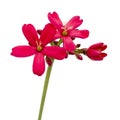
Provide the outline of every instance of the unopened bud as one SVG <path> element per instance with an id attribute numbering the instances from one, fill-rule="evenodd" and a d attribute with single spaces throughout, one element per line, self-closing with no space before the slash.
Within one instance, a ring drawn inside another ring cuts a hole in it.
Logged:
<path id="1" fill-rule="evenodd" d="M 37 30 L 37 32 L 40 36 L 42 32 L 42 30 L 38 29 L 40 30 Z"/>
<path id="2" fill-rule="evenodd" d="M 76 54 L 76 58 L 80 60 L 83 60 L 83 58 L 80 54 Z"/>
<path id="3" fill-rule="evenodd" d="M 50 67 L 52 64 L 52 58 L 46 56 L 46 62 Z"/>
<path id="4" fill-rule="evenodd" d="M 79 48 L 81 45 L 82 44 L 78 44 L 77 43 L 76 48 Z"/>

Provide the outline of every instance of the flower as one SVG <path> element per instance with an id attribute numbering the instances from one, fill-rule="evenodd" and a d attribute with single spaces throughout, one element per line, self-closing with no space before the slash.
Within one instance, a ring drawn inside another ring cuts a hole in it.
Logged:
<path id="1" fill-rule="evenodd" d="M 88 37 L 89 35 L 89 31 L 87 30 L 81 30 L 75 29 L 82 24 L 83 20 L 79 18 L 81 17 L 77 16 L 72 17 L 64 26 L 60 18 L 59 19 L 59 15 L 55 12 L 51 13 L 53 14 L 49 13 L 48 14 L 48 18 L 49 20 L 56 28 L 58 30 L 56 36 L 55 34 L 55 38 L 61 38 L 63 41 L 63 46 L 67 51 L 71 52 L 75 50 L 76 48 L 75 44 L 73 42 L 72 38 L 79 37 L 77 38 L 81 38 L 83 39 Z"/>
<path id="2" fill-rule="evenodd" d="M 55 27 L 51 24 L 50 23 L 46 25 L 45 25 L 44 29 L 43 29 L 40 37 L 39 37 L 37 32 L 33 25 L 31 24 L 24 24 L 22 28 L 23 33 L 27 40 L 28 40 L 29 44 L 30 45 L 20 45 L 13 48 L 12 49 L 11 55 L 15 56 L 16 57 L 27 57 L 32 55 L 36 55 L 34 56 L 33 65 L 33 73 L 39 75 L 37 76 L 41 76 L 44 73 L 45 69 L 45 63 L 44 56 L 46 56 L 60 60 L 65 58 L 66 56 L 66 50 L 64 48 L 57 46 L 45 46 L 52 41 L 56 32 L 56 31 Z"/>
<path id="3" fill-rule="evenodd" d="M 86 50 L 86 54 L 90 59 L 95 60 L 103 60 L 104 57 L 108 55 L 107 54 L 102 52 L 103 51 L 107 48 L 107 45 L 103 45 L 105 44 L 101 42 L 99 43 L 97 43 L 92 45 L 87 49 Z"/>

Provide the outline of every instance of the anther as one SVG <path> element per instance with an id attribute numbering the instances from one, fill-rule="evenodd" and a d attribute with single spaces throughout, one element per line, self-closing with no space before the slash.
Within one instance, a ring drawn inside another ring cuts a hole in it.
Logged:
<path id="1" fill-rule="evenodd" d="M 65 29 L 62 33 L 63 36 L 67 36 L 68 34 L 66 30 Z"/>

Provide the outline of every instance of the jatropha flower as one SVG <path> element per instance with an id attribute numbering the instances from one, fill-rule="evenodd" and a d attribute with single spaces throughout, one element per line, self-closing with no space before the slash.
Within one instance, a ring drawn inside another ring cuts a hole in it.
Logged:
<path id="1" fill-rule="evenodd" d="M 48 13 L 48 18 L 50 22 L 51 23 L 46 24 L 43 30 L 38 29 L 37 31 L 34 26 L 31 24 L 24 24 L 22 28 L 23 33 L 24 35 L 28 41 L 29 45 L 20 45 L 13 48 L 12 49 L 11 55 L 17 57 L 26 57 L 34 55 L 33 66 L 33 73 L 38 75 L 39 76 L 40 76 L 44 73 L 45 69 L 45 60 L 48 65 L 48 68 L 46 74 L 43 91 L 41 100 L 40 109 L 39 111 L 38 120 L 41 120 L 42 118 L 43 109 L 47 91 L 49 81 L 52 68 L 53 67 L 54 59 L 63 60 L 61 59 L 67 58 L 68 55 L 74 55 L 79 60 L 83 60 L 82 54 L 83 55 L 85 55 L 89 57 L 90 59 L 95 60 L 103 60 L 104 57 L 108 55 L 107 54 L 102 52 L 107 48 L 107 47 L 108 46 L 101 42 L 92 45 L 88 48 L 81 48 L 81 44 L 74 44 L 73 40 L 77 37 L 77 38 L 81 38 L 83 39 L 88 37 L 89 35 L 89 31 L 85 29 L 83 30 L 79 30 L 78 27 L 82 24 L 83 20 L 79 18 L 81 17 L 79 16 L 74 16 L 65 24 L 64 25 L 59 17 L 59 15 L 55 12 L 51 13 Z M 61 43 L 63 43 L 63 47 L 59 47 L 61 46 Z M 58 39 L 59 37 L 59 41 Z"/>
<path id="2" fill-rule="evenodd" d="M 86 54 L 90 59 L 95 60 L 103 60 L 104 57 L 108 55 L 107 54 L 102 52 L 103 51 L 107 48 L 107 45 L 103 44 L 105 43 L 99 42 L 101 43 L 97 43 L 92 45 L 87 49 L 86 50 Z"/>
<path id="3" fill-rule="evenodd" d="M 33 25 L 31 24 L 24 24 L 22 28 L 23 33 L 28 41 L 29 43 L 29 45 L 20 45 L 13 48 L 12 49 L 12 53 L 10 54 L 16 57 L 27 57 L 35 54 L 33 64 L 33 73 L 39 75 L 37 76 L 41 76 L 44 73 L 45 69 L 45 63 L 44 56 L 51 57 L 49 58 L 54 58 L 60 60 L 65 58 L 66 56 L 66 50 L 64 48 L 57 46 L 45 46 L 52 41 L 56 32 L 56 31 L 55 27 L 51 24 L 50 23 L 46 25 L 42 31 L 41 36 L 39 37 L 37 32 Z"/>
<path id="4" fill-rule="evenodd" d="M 51 13 L 53 14 L 49 13 L 48 14 L 48 18 L 49 20 L 56 28 L 58 30 L 56 35 L 54 36 L 57 38 L 61 38 L 63 41 L 63 46 L 67 51 L 71 52 L 75 50 L 76 48 L 75 44 L 73 42 L 72 38 L 79 37 L 77 38 L 81 38 L 83 39 L 88 37 L 89 35 L 89 31 L 87 30 L 81 30 L 75 29 L 78 27 L 82 24 L 83 20 L 79 18 L 81 17 L 77 16 L 72 17 L 64 26 L 60 18 L 59 19 L 59 15 L 55 12 Z"/>

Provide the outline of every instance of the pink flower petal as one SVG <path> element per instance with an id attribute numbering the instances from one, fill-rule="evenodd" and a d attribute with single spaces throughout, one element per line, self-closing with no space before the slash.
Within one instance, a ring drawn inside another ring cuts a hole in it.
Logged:
<path id="1" fill-rule="evenodd" d="M 96 49 L 96 50 L 100 48 L 105 44 L 101 42 L 99 43 L 97 43 L 90 46 L 89 49 Z"/>
<path id="2" fill-rule="evenodd" d="M 107 47 L 108 46 L 101 42 L 99 43 L 97 43 L 90 46 L 89 49 L 93 49 L 101 51 L 104 51 Z"/>
<path id="3" fill-rule="evenodd" d="M 83 20 L 82 19 L 81 20 L 79 16 L 75 16 L 71 18 L 65 26 L 67 30 L 71 30 L 76 28 L 82 24 Z"/>
<path id="4" fill-rule="evenodd" d="M 65 36 L 64 38 L 63 36 L 63 45 L 66 50 L 70 52 L 73 52 L 76 48 L 76 47 L 72 40 L 69 36 Z"/>
<path id="5" fill-rule="evenodd" d="M 93 57 L 89 58 L 92 60 L 99 61 L 103 60 L 103 57 L 97 56 L 95 57 L 91 58 Z"/>
<path id="6" fill-rule="evenodd" d="M 87 51 L 87 55 L 90 57 L 100 56 L 98 55 L 102 52 L 97 50 L 92 49 L 88 49 Z"/>
<path id="7" fill-rule="evenodd" d="M 44 72 L 45 70 L 45 66 L 44 55 L 40 53 L 36 53 L 38 54 L 35 54 L 33 64 L 33 73 L 39 75 L 37 76 L 41 76 Z"/>
<path id="8" fill-rule="evenodd" d="M 87 52 L 87 56 L 91 59 L 94 60 L 103 60 L 104 57 L 108 55 L 105 53 L 100 53 L 102 52 L 97 50 L 91 49 L 90 48 Z"/>
<path id="9" fill-rule="evenodd" d="M 61 38 L 61 34 L 57 31 L 54 37 L 54 39 L 56 39 Z"/>
<path id="10" fill-rule="evenodd" d="M 50 57 L 61 60 L 62 59 L 64 59 L 67 55 L 66 50 L 63 48 L 56 46 L 47 46 L 49 47 L 45 47 L 43 51 L 43 55 L 44 54 L 49 57 Z"/>
<path id="11" fill-rule="evenodd" d="M 70 31 L 69 35 L 72 37 L 76 37 L 81 38 L 83 39 L 88 37 L 89 35 L 89 31 L 87 30 L 81 30 L 73 29 L 75 30 Z"/>
<path id="12" fill-rule="evenodd" d="M 35 47 L 36 46 L 36 42 L 38 39 L 38 35 L 36 30 L 32 24 L 24 24 L 22 28 L 23 33 L 28 41 L 30 45 Z"/>
<path id="13" fill-rule="evenodd" d="M 48 14 L 48 18 L 51 23 L 61 32 L 61 28 L 63 25 L 61 19 L 60 19 L 58 14 L 55 12 L 51 13 L 53 14 L 49 13 Z"/>
<path id="14" fill-rule="evenodd" d="M 56 33 L 56 31 L 55 27 L 51 24 L 50 23 L 46 25 L 45 26 L 42 32 L 41 33 L 40 40 L 43 46 L 44 46 L 54 40 L 54 37 Z"/>
<path id="15" fill-rule="evenodd" d="M 32 55 L 35 54 L 36 50 L 34 47 L 30 46 L 17 46 L 13 48 L 12 49 L 11 55 L 17 57 L 27 57 Z"/>
<path id="16" fill-rule="evenodd" d="M 101 53 L 102 58 L 103 57 L 106 57 L 108 55 L 105 53 Z"/>
<path id="17" fill-rule="evenodd" d="M 105 50 L 107 47 L 108 46 L 103 44 L 101 47 L 101 51 Z"/>

